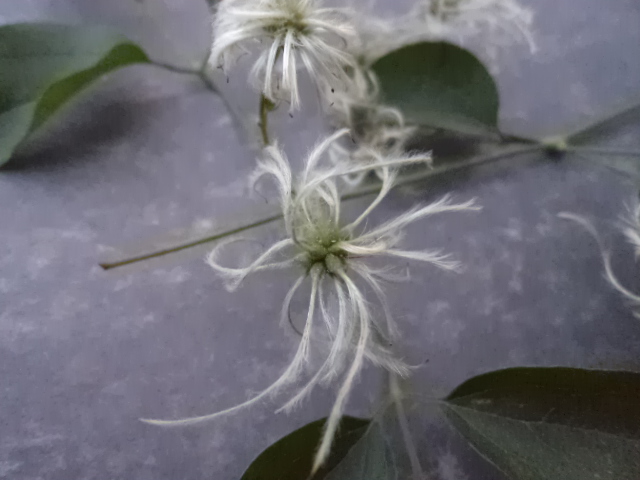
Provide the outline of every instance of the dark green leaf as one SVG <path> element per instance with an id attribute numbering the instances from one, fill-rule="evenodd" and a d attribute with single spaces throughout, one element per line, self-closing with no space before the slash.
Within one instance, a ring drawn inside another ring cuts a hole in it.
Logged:
<path id="1" fill-rule="evenodd" d="M 120 35 L 101 27 L 91 27 L 48 24 L 18 24 L 0 26 L 0 166 L 8 160 L 19 143 L 43 124 L 67 102 L 91 83 L 106 73 L 130 64 L 149 62 L 148 58 L 141 48 Z"/>
<path id="2" fill-rule="evenodd" d="M 481 454 L 515 480 L 640 480 L 640 373 L 559 368 L 513 368 L 489 373 L 470 379 L 455 390 L 443 403 L 443 409 L 454 426 Z"/>
<path id="3" fill-rule="evenodd" d="M 426 126 L 440 127 L 465 133 L 478 133 L 495 132 L 497 127 L 499 100 L 496 84 L 483 64 L 470 52 L 454 45 L 442 42 L 424 42 L 401 48 L 386 55 L 375 62 L 372 68 L 378 77 L 384 102 L 401 110 L 409 122 Z"/>
<path id="4" fill-rule="evenodd" d="M 598 114 L 595 121 L 592 114 L 585 122 L 566 128 L 559 130 L 567 132 L 561 135 L 566 141 L 572 145 L 577 145 L 586 144 L 600 140 L 609 138 L 614 134 L 626 126 L 630 126 L 637 125 L 640 118 L 640 95 L 636 95 L 617 104 Z"/>
<path id="5" fill-rule="evenodd" d="M 390 449 L 386 443 L 379 423 L 373 423 L 366 433 L 351 449 L 340 463 L 326 476 L 325 480 L 394 480 L 396 476 Z"/>
<path id="6" fill-rule="evenodd" d="M 572 155 L 568 158 L 575 162 L 576 165 L 583 166 L 586 161 L 603 166 L 613 171 L 622 175 L 627 178 L 632 176 L 636 181 L 640 180 L 640 147 L 637 152 L 622 154 L 618 153 L 614 154 L 607 153 L 606 149 L 600 153 L 597 148 L 592 151 L 588 148 L 581 150 L 579 147 L 572 151 Z"/>
<path id="7" fill-rule="evenodd" d="M 241 480 L 307 480 L 310 474 L 315 453 L 320 443 L 326 418 L 311 423 L 293 432 L 269 447 L 257 457 L 244 474 Z M 342 417 L 340 428 L 334 442 L 330 456 L 324 467 L 319 470 L 313 478 L 315 480 L 320 480 L 343 459 L 349 450 L 363 435 L 367 430 L 370 421 L 351 417 Z"/>

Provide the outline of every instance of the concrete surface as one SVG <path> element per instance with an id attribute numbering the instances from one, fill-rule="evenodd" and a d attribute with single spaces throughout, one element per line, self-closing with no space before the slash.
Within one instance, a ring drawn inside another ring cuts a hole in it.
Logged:
<path id="1" fill-rule="evenodd" d="M 202 260 L 206 248 L 110 272 L 101 271 L 97 262 L 204 233 L 226 223 L 237 223 L 265 208 L 263 198 L 251 199 L 244 180 L 254 165 L 254 153 L 238 140 L 222 102 L 189 77 L 150 67 L 132 67 L 109 76 L 66 111 L 56 124 L 28 146 L 0 177 L 0 478 L 27 480 L 114 479 L 159 480 L 236 479 L 261 450 L 288 432 L 329 412 L 333 392 L 322 391 L 291 416 L 272 414 L 276 401 L 198 428 L 163 429 L 139 423 L 138 417 L 176 417 L 208 413 L 235 404 L 271 382 L 286 364 L 298 337 L 278 327 L 277 311 L 295 272 L 257 276 L 231 295 Z M 383 220 L 419 201 L 430 201 L 450 191 L 459 199 L 478 197 L 483 213 L 441 216 L 413 226 L 407 243 L 415 247 L 444 247 L 467 265 L 465 274 L 453 275 L 418 266 L 412 269 L 413 282 L 391 288 L 392 304 L 405 334 L 408 359 L 429 363 L 415 376 L 414 390 L 425 394 L 444 393 L 471 375 L 501 367 L 526 364 L 640 368 L 640 325 L 602 276 L 597 246 L 584 231 L 555 217 L 559 211 L 571 211 L 592 217 L 614 250 L 614 266 L 630 288 L 640 289 L 632 252 L 614 226 L 625 202 L 638 193 L 636 184 L 604 168 L 577 158 L 555 162 L 534 154 L 516 166 L 468 173 L 393 195 L 373 220 Z M 553 133 L 565 124 L 581 120 L 640 91 L 640 5 L 635 1 L 531 0 L 540 52 L 530 59 L 523 48 L 505 52 L 499 60 L 503 128 L 517 133 Z M 198 64 L 206 49 L 209 35 L 204 1 L 146 0 L 5 0 L 0 3 L 0 22 L 47 20 L 112 24 L 142 43 L 155 59 L 183 66 Z M 444 428 L 415 422 L 421 455 L 442 480 L 475 480 L 498 477 Z M 319 135 L 319 119 L 301 115 L 276 121 L 291 152 L 304 152 Z M 378 393 L 375 372 L 369 371 L 354 395 L 348 412 L 366 416 Z M 640 149 L 638 118 L 597 141 L 602 145 Z M 266 244 L 278 235 L 277 225 L 251 233 Z M 241 77 L 231 75 L 229 89 L 244 93 Z M 305 306 L 302 298 L 293 305 L 300 312 Z"/>

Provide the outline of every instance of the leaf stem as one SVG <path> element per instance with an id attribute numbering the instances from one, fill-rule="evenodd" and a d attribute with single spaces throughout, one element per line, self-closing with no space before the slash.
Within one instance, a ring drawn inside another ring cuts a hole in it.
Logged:
<path id="1" fill-rule="evenodd" d="M 167 249 L 160 250 L 153 252 L 110 263 L 104 263 L 98 264 L 105 270 L 107 270 L 155 258 L 174 253 L 207 243 L 260 226 L 273 222 L 282 218 L 282 214 L 277 214 L 246 225 L 241 226 L 231 230 L 227 230 L 207 237 L 183 244 Z"/>
<path id="2" fill-rule="evenodd" d="M 492 163 L 507 157 L 526 154 L 544 150 L 545 146 L 540 144 L 515 148 L 500 152 L 477 157 L 466 161 L 461 161 L 456 163 L 414 174 L 401 177 L 395 184 L 394 188 L 420 182 L 430 178 L 475 166 Z M 346 201 L 377 193 L 379 190 L 379 185 L 372 185 L 342 196 L 341 200 Z"/>
<path id="3" fill-rule="evenodd" d="M 411 434 L 407 417 L 404 408 L 402 395 L 399 384 L 397 375 L 394 373 L 389 373 L 389 386 L 392 399 L 396 409 L 396 413 L 407 453 L 409 458 L 414 480 L 427 480 L 419 460 L 416 447 Z"/>
<path id="4" fill-rule="evenodd" d="M 438 168 L 403 177 L 396 183 L 395 187 L 403 186 L 422 181 L 429 178 L 478 165 L 491 163 L 507 157 L 540 151 L 554 147 L 538 140 L 507 134 L 496 131 L 502 142 L 512 142 L 526 144 L 521 147 L 479 157 Z M 273 222 L 282 218 L 282 214 L 275 214 L 261 220 L 197 240 L 169 248 L 110 263 L 100 263 L 101 267 L 106 270 L 174 253 L 217 240 L 238 233 Z M 574 152 L 580 154 L 592 154 L 640 157 L 640 152 L 612 149 L 575 147 L 566 145 L 568 141 L 589 131 L 639 108 L 640 104 L 636 102 L 630 106 L 626 106 L 571 132 L 559 138 L 564 139 L 563 151 Z M 205 61 L 202 67 L 198 70 L 153 61 L 152 64 L 177 73 L 197 76 L 209 90 L 219 95 L 232 115 L 238 119 L 226 98 L 220 92 L 207 72 L 207 62 Z M 268 114 L 275 108 L 275 104 L 265 96 L 261 94 L 260 105 L 259 125 L 263 143 L 266 146 L 271 144 L 268 131 Z M 345 195 L 341 197 L 343 202 L 377 193 L 380 189 L 379 185 L 372 185 Z M 456 131 L 451 129 L 441 128 L 445 130 Z"/>
<path id="5" fill-rule="evenodd" d="M 623 106 L 615 109 L 598 119 L 591 121 L 573 129 L 568 133 L 553 137 L 562 139 L 568 144 L 574 139 L 590 131 L 640 108 L 640 100 L 635 96 L 632 100 L 624 102 Z M 207 88 L 221 97 L 227 109 L 236 119 L 237 123 L 242 126 L 242 122 L 238 121 L 237 114 L 223 95 L 219 91 L 207 72 L 207 57 L 201 69 L 197 70 L 153 61 L 152 64 L 177 73 L 198 76 Z M 259 114 L 259 125 L 263 144 L 266 146 L 271 144 L 268 131 L 268 114 L 275 109 L 275 104 L 265 96 L 261 94 Z M 518 143 L 532 145 L 537 145 L 542 142 L 538 139 L 509 134 L 496 129 L 495 134 L 502 143 Z M 640 152 L 628 152 L 613 150 L 588 149 L 580 147 L 570 147 L 566 150 L 577 152 L 579 148 L 582 153 L 598 153 L 614 155 L 626 155 L 639 156 Z M 426 127 L 462 134 L 467 132 L 449 127 L 430 125 L 422 125 Z"/>
<path id="6" fill-rule="evenodd" d="M 503 143 L 510 143 L 533 144 L 539 144 L 541 140 L 527 137 L 505 133 L 501 131 L 498 131 L 500 138 Z"/>
<path id="7" fill-rule="evenodd" d="M 199 69 L 195 69 L 177 66 L 154 61 L 152 64 L 156 66 L 161 67 L 170 71 L 181 74 L 197 76 L 209 90 L 213 92 L 219 94 L 218 90 L 215 85 L 211 80 L 206 73 L 205 69 L 206 65 Z"/>
<path id="8" fill-rule="evenodd" d="M 268 115 L 275 107 L 274 103 L 263 94 L 262 93 L 260 98 L 259 119 L 259 125 L 263 143 L 264 146 L 268 146 L 271 144 L 268 131 Z"/>
<path id="9" fill-rule="evenodd" d="M 197 246 L 211 242 L 245 231 L 277 221 L 282 218 L 282 214 L 275 214 L 266 218 L 232 229 L 221 232 L 167 249 L 160 250 L 113 262 L 98 264 L 105 270 L 127 265 L 179 252 Z M 450 165 L 403 177 L 399 179 L 394 188 L 422 181 L 429 178 L 478 165 L 491 163 L 509 156 L 524 154 L 545 149 L 543 145 L 537 145 L 523 147 L 480 157 Z M 378 193 L 380 189 L 380 185 L 373 185 L 342 196 L 342 201 L 347 201 Z"/>
<path id="10" fill-rule="evenodd" d="M 476 137 L 483 140 L 495 143 L 500 143 L 504 144 L 509 143 L 532 144 L 540 143 L 540 139 L 531 138 L 504 132 L 496 128 L 473 132 L 468 130 L 456 128 L 450 125 L 438 125 L 433 123 L 429 124 L 425 123 L 421 123 L 419 127 L 466 136 Z"/>
<path id="11" fill-rule="evenodd" d="M 216 94 L 223 103 L 227 111 L 231 117 L 234 123 L 234 127 L 239 137 L 253 130 L 242 118 L 242 114 L 238 110 L 229 100 L 220 88 L 216 84 L 213 78 L 208 71 L 208 57 L 203 63 L 202 67 L 198 70 L 179 67 L 172 65 L 155 62 L 152 63 L 153 65 L 164 68 L 170 71 L 181 74 L 197 76 L 202 82 L 208 90 Z M 249 140 L 253 143 L 253 138 Z"/>

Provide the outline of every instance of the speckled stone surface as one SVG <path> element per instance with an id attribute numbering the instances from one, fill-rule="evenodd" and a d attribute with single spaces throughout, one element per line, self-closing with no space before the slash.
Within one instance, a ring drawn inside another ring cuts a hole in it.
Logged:
<path id="1" fill-rule="evenodd" d="M 235 404 L 266 385 L 281 372 L 296 345 L 297 335 L 279 327 L 276 314 L 295 272 L 257 275 L 235 293 L 228 293 L 203 260 L 206 247 L 132 267 L 103 272 L 97 262 L 203 234 L 217 227 L 255 217 L 268 206 L 246 188 L 245 178 L 254 165 L 254 153 L 240 142 L 222 102 L 193 78 L 141 65 L 111 74 L 64 112 L 57 123 L 33 141 L 0 176 L 0 479 L 41 480 L 97 479 L 180 480 L 235 480 L 261 450 L 288 432 L 329 412 L 333 392 L 322 390 L 293 415 L 273 415 L 275 401 L 198 428 L 163 429 L 139 423 L 138 417 L 177 417 L 207 413 Z M 412 227 L 407 243 L 411 247 L 444 247 L 467 265 L 463 275 L 448 274 L 418 266 L 412 269 L 412 282 L 391 287 L 390 298 L 406 340 L 406 356 L 414 362 L 428 362 L 415 374 L 413 390 L 423 394 L 444 393 L 471 375 L 502 367 L 526 364 L 640 368 L 640 324 L 604 279 L 596 244 L 583 230 L 556 217 L 557 212 L 570 211 L 592 217 L 612 249 L 615 269 L 630 288 L 640 289 L 632 252 L 615 226 L 624 204 L 637 194 L 637 185 L 611 171 L 578 158 L 554 162 L 541 155 L 532 155 L 508 168 L 482 169 L 395 194 L 371 221 L 382 221 L 417 202 L 433 200 L 450 191 L 460 200 L 476 196 L 485 209 L 480 213 L 434 217 Z M 535 30 L 540 52 L 531 58 L 520 47 L 503 53 L 496 64 L 502 98 L 502 128 L 521 134 L 553 133 L 566 123 L 580 121 L 640 91 L 640 5 L 634 0 L 529 0 L 537 15 Z M 183 66 L 200 64 L 209 38 L 205 2 L 169 0 L 5 0 L 0 3 L 0 22 L 47 20 L 110 24 L 139 41 L 156 60 Z M 444 428 L 414 421 L 421 457 L 439 480 L 474 480 L 500 478 Z M 291 153 L 304 152 L 321 133 L 317 117 L 284 115 L 274 122 Z M 348 409 L 353 415 L 367 415 L 379 392 L 375 371 L 366 371 Z M 596 143 L 640 150 L 640 121 L 632 119 Z M 277 224 L 250 233 L 266 245 L 278 236 Z M 231 75 L 228 89 L 242 96 L 242 77 Z M 294 301 L 294 311 L 304 311 L 304 298 Z"/>

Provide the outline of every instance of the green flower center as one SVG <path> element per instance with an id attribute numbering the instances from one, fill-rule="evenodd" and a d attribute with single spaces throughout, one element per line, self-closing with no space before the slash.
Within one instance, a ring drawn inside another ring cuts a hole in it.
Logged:
<path id="1" fill-rule="evenodd" d="M 345 270 L 348 253 L 343 250 L 341 246 L 342 242 L 348 240 L 350 237 L 335 227 L 330 229 L 318 227 L 311 232 L 299 241 L 299 245 L 303 250 L 305 254 L 305 265 L 307 272 L 317 265 L 321 265 L 326 273 L 330 275 L 336 275 Z"/>
<path id="2" fill-rule="evenodd" d="M 305 16 L 303 11 L 295 11 L 276 19 L 273 19 L 270 25 L 264 26 L 264 31 L 270 35 L 275 36 L 284 36 L 288 32 L 293 32 L 296 37 L 307 35 L 309 32 L 308 26 L 305 21 Z"/>

